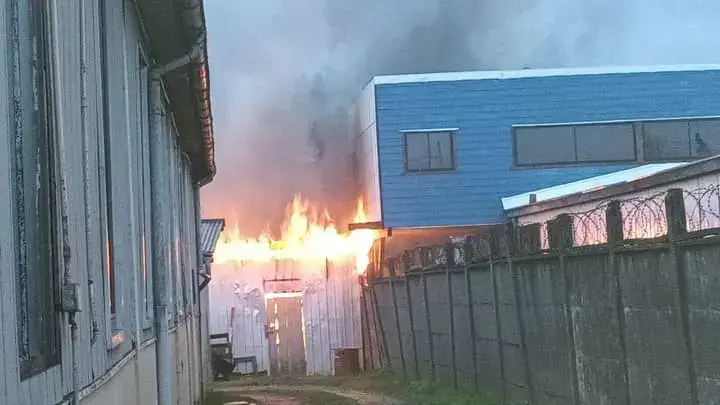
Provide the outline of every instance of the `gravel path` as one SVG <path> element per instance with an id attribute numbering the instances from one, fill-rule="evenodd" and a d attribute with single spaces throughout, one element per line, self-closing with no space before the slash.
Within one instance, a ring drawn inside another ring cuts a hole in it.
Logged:
<path id="1" fill-rule="evenodd" d="M 328 387 L 309 385 L 269 385 L 265 386 L 232 386 L 216 387 L 215 390 L 227 393 L 238 394 L 254 398 L 267 405 L 294 405 L 299 403 L 286 395 L 273 395 L 272 392 L 276 391 L 285 393 L 295 391 L 320 391 L 348 398 L 356 401 L 360 405 L 402 405 L 402 401 L 385 396 L 365 392 L 332 387 Z M 249 394 L 258 391 L 269 392 L 266 394 Z"/>

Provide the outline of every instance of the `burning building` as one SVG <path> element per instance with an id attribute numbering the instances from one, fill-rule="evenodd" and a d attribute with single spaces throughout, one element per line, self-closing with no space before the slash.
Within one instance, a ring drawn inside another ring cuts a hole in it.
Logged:
<path id="1" fill-rule="evenodd" d="M 289 205 L 280 236 L 274 239 L 268 232 L 257 238 L 244 238 L 236 228 L 225 232 L 215 251 L 215 267 L 210 295 L 211 321 L 210 329 L 212 333 L 229 333 L 238 372 L 259 372 L 319 375 L 329 375 L 344 372 L 337 369 L 335 360 L 339 353 L 351 353 L 357 360 L 362 348 L 361 313 L 361 287 L 359 282 L 368 264 L 368 254 L 376 237 L 374 230 L 358 230 L 344 233 L 339 231 L 327 211 L 317 209 L 301 197 L 297 195 Z M 354 221 L 362 222 L 366 220 L 363 202 L 358 201 Z"/>

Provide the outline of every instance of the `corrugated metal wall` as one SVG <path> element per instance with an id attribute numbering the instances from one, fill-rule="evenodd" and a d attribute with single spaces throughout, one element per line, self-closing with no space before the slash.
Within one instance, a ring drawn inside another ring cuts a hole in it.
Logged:
<path id="1" fill-rule="evenodd" d="M 308 277 L 304 280 L 303 312 L 305 319 L 307 374 L 323 375 L 334 374 L 334 350 L 346 348 L 361 348 L 360 309 L 360 286 L 354 268 L 354 263 L 348 261 L 327 264 L 327 278 L 320 272 L 314 272 L 314 276 Z"/>
<path id="2" fill-rule="evenodd" d="M 334 371 L 334 349 L 345 348 L 360 349 L 362 345 L 360 287 L 352 258 L 332 262 L 318 261 L 276 261 L 269 263 L 252 263 L 215 265 L 213 269 L 213 282 L 211 286 L 211 333 L 221 333 L 230 329 L 230 317 L 234 315 L 232 331 L 234 357 L 257 356 L 259 372 L 269 370 L 268 345 L 264 327 L 267 322 L 267 313 L 265 302 L 264 280 L 278 280 L 299 279 L 302 295 L 307 375 L 332 375 Z M 248 366 L 236 371 L 249 371 Z M 269 290 L 271 284 L 266 282 Z"/>

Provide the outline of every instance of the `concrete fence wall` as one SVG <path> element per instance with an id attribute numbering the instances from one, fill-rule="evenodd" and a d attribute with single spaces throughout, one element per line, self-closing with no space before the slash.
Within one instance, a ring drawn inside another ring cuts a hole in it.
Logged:
<path id="1" fill-rule="evenodd" d="M 720 228 L 688 233 L 673 219 L 685 214 L 672 207 L 672 190 L 665 199 L 668 210 L 669 235 L 659 239 L 627 241 L 613 238 L 612 221 L 608 221 L 609 244 L 579 247 L 563 246 L 562 239 L 551 234 L 551 250 L 500 246 L 507 253 L 479 258 L 449 254 L 442 260 L 424 260 L 422 266 L 414 266 L 411 256 L 372 277 L 364 298 L 378 304 L 371 312 L 380 319 L 367 322 L 368 334 L 381 337 L 374 341 L 365 339 L 369 358 L 383 358 L 382 365 L 410 379 L 433 380 L 460 388 L 494 391 L 509 402 L 537 404 L 688 404 L 701 405 L 720 404 Z M 558 236 L 572 227 L 572 221 L 561 218 L 549 225 Z M 524 229 L 515 229 L 506 240 L 523 240 Z M 572 240 L 572 232 L 566 232 L 566 240 Z M 528 239 L 539 246 L 539 238 Z M 491 252 L 492 241 L 484 245 Z"/>

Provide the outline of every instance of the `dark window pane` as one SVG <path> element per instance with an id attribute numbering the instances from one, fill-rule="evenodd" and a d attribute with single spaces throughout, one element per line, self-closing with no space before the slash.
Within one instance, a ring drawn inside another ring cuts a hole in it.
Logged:
<path id="1" fill-rule="evenodd" d="M 633 124 L 594 124 L 592 125 L 580 125 L 575 127 L 575 137 L 577 145 L 577 157 L 579 162 L 627 161 L 636 159 Z"/>
<path id="2" fill-rule="evenodd" d="M 691 146 L 691 155 L 697 157 L 705 157 L 720 154 L 720 120 L 716 119 L 710 120 L 698 120 L 690 123 Z"/>
<path id="3" fill-rule="evenodd" d="M 430 166 L 431 169 L 440 170 L 450 170 L 454 169 L 452 133 L 448 132 L 431 132 L 429 135 L 429 144 Z"/>
<path id="4" fill-rule="evenodd" d="M 413 171 L 426 170 L 430 169 L 430 160 L 428 144 L 428 133 L 404 133 L 406 152 L 406 167 L 408 171 Z"/>
<path id="5" fill-rule="evenodd" d="M 690 154 L 689 123 L 686 121 L 667 121 L 665 122 L 648 122 L 643 124 L 643 136 L 645 159 L 651 161 L 670 160 L 688 158 Z"/>
<path id="6" fill-rule="evenodd" d="M 521 127 L 515 129 L 516 164 L 521 165 L 547 164 L 566 163 L 572 163 L 576 161 L 573 128 L 570 126 L 557 126 L 553 127 Z"/>

